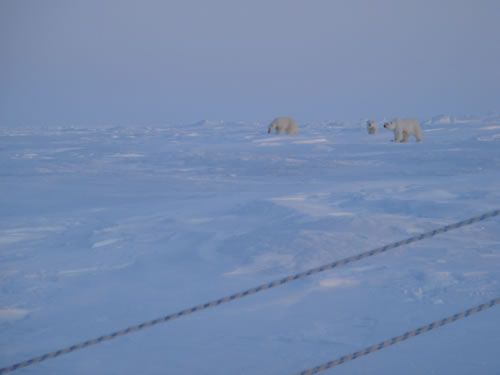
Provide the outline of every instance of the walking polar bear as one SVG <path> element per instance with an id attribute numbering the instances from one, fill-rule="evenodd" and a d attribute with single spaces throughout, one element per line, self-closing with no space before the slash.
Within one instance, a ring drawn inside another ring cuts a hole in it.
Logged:
<path id="1" fill-rule="evenodd" d="M 395 119 L 384 124 L 384 128 L 394 131 L 394 142 L 407 142 L 410 135 L 415 136 L 417 142 L 420 142 L 422 139 L 422 131 L 419 123 L 417 120 L 409 119 Z"/>
<path id="2" fill-rule="evenodd" d="M 377 131 L 377 123 L 373 120 L 368 120 L 367 123 L 367 128 L 368 134 L 375 134 Z"/>
<path id="3" fill-rule="evenodd" d="M 274 119 L 268 127 L 268 133 L 270 133 L 274 131 L 278 134 L 282 133 L 280 132 L 285 132 L 290 135 L 295 134 L 298 132 L 298 126 L 296 122 L 291 118 L 287 117 L 279 117 L 275 119 Z"/>

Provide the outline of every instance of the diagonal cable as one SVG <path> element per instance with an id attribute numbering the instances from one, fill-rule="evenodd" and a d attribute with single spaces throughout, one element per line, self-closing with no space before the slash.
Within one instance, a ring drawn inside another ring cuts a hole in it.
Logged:
<path id="1" fill-rule="evenodd" d="M 456 314 L 420 327 L 418 328 L 366 348 L 325 363 L 321 365 L 302 371 L 297 375 L 312 375 L 327 370 L 345 363 L 354 360 L 396 344 L 422 334 L 441 327 L 485 310 L 491 308 L 500 303 L 500 298 L 496 298 L 486 303 L 479 305 Z"/>
<path id="2" fill-rule="evenodd" d="M 239 299 L 301 279 L 354 262 L 392 250 L 396 248 L 436 236 L 436 235 L 460 228 L 466 226 L 500 215 L 500 208 L 492 211 L 430 231 L 368 251 L 336 261 L 260 285 L 256 287 L 188 308 L 181 311 L 135 325 L 130 326 L 124 329 L 92 339 L 85 341 L 20 362 L 0 369 L 0 375 L 14 371 L 20 368 L 31 366 L 37 363 L 82 349 L 160 324 L 197 312 Z"/>

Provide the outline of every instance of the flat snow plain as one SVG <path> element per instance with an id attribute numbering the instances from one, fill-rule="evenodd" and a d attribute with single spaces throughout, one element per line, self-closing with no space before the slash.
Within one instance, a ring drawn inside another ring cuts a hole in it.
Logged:
<path id="1" fill-rule="evenodd" d="M 392 133 L 380 127 L 377 135 L 368 135 L 364 126 L 335 123 L 305 124 L 297 136 L 267 135 L 265 125 L 224 122 L 204 122 L 184 126 L 1 128 L 0 134 L 0 367 L 207 301 L 500 207 L 500 119 L 492 118 L 445 124 L 425 124 L 423 143 L 392 144 Z M 495 218 L 241 300 L 17 371 L 23 374 L 292 374 L 500 296 L 500 219 Z M 336 374 L 500 374 L 500 306 L 326 372 Z"/>

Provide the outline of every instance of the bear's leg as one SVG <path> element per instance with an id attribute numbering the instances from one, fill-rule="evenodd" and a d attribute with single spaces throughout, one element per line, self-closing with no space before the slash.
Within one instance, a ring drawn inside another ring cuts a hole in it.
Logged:
<path id="1" fill-rule="evenodd" d="M 409 133 L 407 131 L 403 131 L 402 134 L 402 138 L 401 142 L 403 143 L 407 142 L 409 137 Z"/>
<path id="2" fill-rule="evenodd" d="M 394 142 L 400 142 L 401 140 L 401 131 L 399 130 L 395 130 L 394 135 L 395 135 Z"/>

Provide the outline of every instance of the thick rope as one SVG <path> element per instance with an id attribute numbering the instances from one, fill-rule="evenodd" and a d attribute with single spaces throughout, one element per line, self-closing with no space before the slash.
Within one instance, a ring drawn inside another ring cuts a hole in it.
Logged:
<path id="1" fill-rule="evenodd" d="M 500 215 L 500 210 L 498 209 L 474 217 L 427 232 L 368 251 L 292 275 L 237 293 L 215 300 L 188 308 L 172 314 L 168 315 L 120 330 L 55 351 L 20 362 L 0 369 L 0 375 L 33 365 L 37 363 L 82 349 L 160 324 L 197 312 L 239 299 L 270 289 L 280 286 L 293 281 L 305 278 L 309 276 L 329 270 L 376 255 L 380 254 L 399 247 L 433 237 L 439 234 L 443 233 L 479 222 Z"/>
<path id="2" fill-rule="evenodd" d="M 400 335 L 368 347 L 364 349 L 325 363 L 321 365 L 302 371 L 297 375 L 310 375 L 318 373 L 356 359 L 383 349 L 422 334 L 441 327 L 445 325 L 470 316 L 490 308 L 500 303 L 500 298 L 496 298 L 488 302 L 469 309 L 438 321 L 436 321 Z"/>

